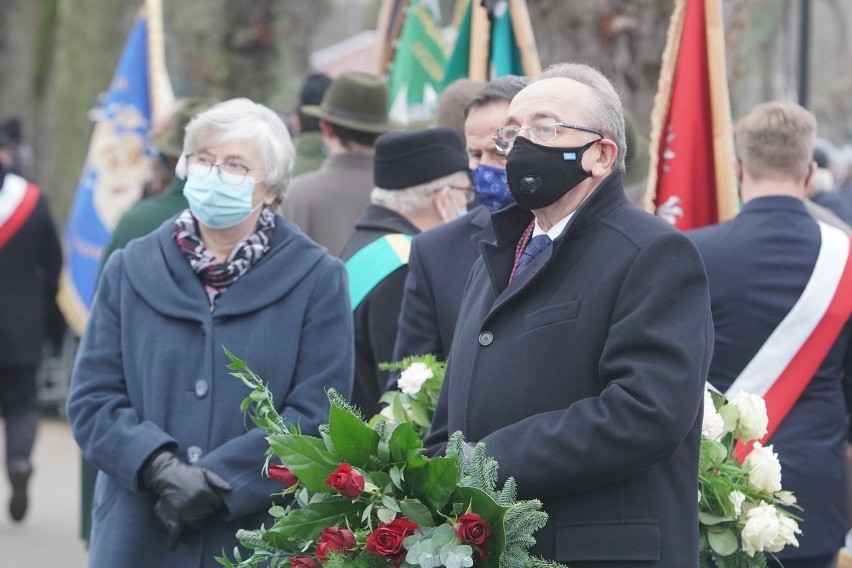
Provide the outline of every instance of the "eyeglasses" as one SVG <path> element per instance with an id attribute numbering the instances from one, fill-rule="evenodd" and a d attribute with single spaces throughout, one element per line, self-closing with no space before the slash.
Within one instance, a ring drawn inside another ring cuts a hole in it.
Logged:
<path id="1" fill-rule="evenodd" d="M 449 185 L 450 189 L 453 189 L 462 192 L 465 200 L 465 203 L 469 205 L 475 200 L 476 196 L 475 191 L 472 186 L 461 186 Z"/>
<path id="2" fill-rule="evenodd" d="M 187 165 L 188 171 L 194 175 L 202 177 L 209 175 L 213 168 L 217 168 L 219 178 L 225 183 L 232 185 L 238 185 L 244 181 L 248 174 L 252 169 L 233 159 L 230 159 L 218 164 L 213 161 L 212 157 L 202 154 L 189 154 L 187 157 Z"/>
<path id="3" fill-rule="evenodd" d="M 493 140 L 497 149 L 502 152 L 508 152 L 516 138 L 522 131 L 527 130 L 531 140 L 537 143 L 543 143 L 551 141 L 556 137 L 558 127 L 573 129 L 592 133 L 604 138 L 603 133 L 598 130 L 588 127 L 561 122 L 559 122 L 551 118 L 543 118 L 532 122 L 526 126 L 509 126 L 498 128 L 492 140 Z"/>

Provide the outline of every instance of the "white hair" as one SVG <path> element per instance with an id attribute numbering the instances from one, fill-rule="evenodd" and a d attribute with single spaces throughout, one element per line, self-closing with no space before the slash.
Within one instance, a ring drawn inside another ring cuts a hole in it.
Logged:
<path id="1" fill-rule="evenodd" d="M 459 171 L 427 182 L 406 188 L 389 190 L 377 187 L 373 189 L 370 197 L 371 203 L 383 206 L 402 214 L 423 209 L 429 207 L 432 196 L 443 187 L 450 185 L 456 185 L 461 186 L 470 185 L 470 178 L 468 172 Z"/>
<path id="2" fill-rule="evenodd" d="M 551 65 L 534 81 L 550 78 L 566 78 L 578 82 L 587 86 L 598 95 L 594 108 L 587 109 L 587 119 L 589 123 L 585 125 L 599 130 L 616 144 L 618 151 L 617 167 L 624 173 L 625 169 L 625 158 L 627 154 L 627 149 L 623 107 L 621 99 L 609 78 L 596 68 L 585 64 L 565 62 Z"/>
<path id="3" fill-rule="evenodd" d="M 264 182 L 275 191 L 278 202 L 282 199 L 290 178 L 295 155 L 295 150 L 286 126 L 279 115 L 267 107 L 246 98 L 235 98 L 217 104 L 193 118 L 187 126 L 182 154 L 176 167 L 176 174 L 181 177 L 186 177 L 186 156 L 203 148 L 217 145 L 234 140 L 249 140 L 256 144 L 262 158 L 266 175 Z"/>

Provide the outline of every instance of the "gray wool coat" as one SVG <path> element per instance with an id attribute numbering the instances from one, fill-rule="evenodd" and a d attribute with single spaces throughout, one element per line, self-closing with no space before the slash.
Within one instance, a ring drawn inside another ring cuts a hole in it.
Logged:
<path id="1" fill-rule="evenodd" d="M 89 566 L 93 568 L 218 567 L 214 557 L 225 551 L 233 558 L 237 529 L 270 526 L 271 493 L 282 490 L 280 485 L 261 476 L 267 445 L 263 433 L 241 414 L 240 403 L 250 392 L 240 380 L 228 374 L 225 346 L 268 382 L 282 417 L 312 434 L 329 416 L 325 389 L 333 387 L 348 398 L 353 385 L 353 350 L 352 323 L 344 266 L 279 216 L 269 253 L 225 291 L 211 312 L 200 282 L 171 236 L 173 221 L 113 254 L 105 266 L 75 366 L 67 408 L 74 436 L 85 457 L 100 470 L 95 490 Z M 224 497 L 228 516 L 211 520 L 203 530 L 187 534 L 175 551 L 168 551 L 167 536 L 152 514 L 156 496 L 140 487 L 140 469 L 155 449 L 171 447 L 180 458 L 216 472 L 233 487 Z"/>

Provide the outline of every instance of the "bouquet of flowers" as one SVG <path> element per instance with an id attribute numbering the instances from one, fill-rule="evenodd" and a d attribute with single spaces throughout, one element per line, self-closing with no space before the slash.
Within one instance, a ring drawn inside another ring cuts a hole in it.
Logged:
<path id="1" fill-rule="evenodd" d="M 742 463 L 736 457 L 751 442 L 765 436 L 768 421 L 764 399 L 747 393 L 738 394 L 729 401 L 722 395 L 707 389 L 705 393 L 699 468 L 699 514 L 701 567 L 767 567 L 764 553 L 777 553 L 787 545 L 798 546 L 796 535 L 801 533 L 798 523 L 801 519 L 781 506 L 798 508 L 793 493 L 782 490 L 780 465 L 771 445 L 764 447 L 757 441 Z"/>
<path id="2" fill-rule="evenodd" d="M 328 423 L 321 427 L 319 436 L 304 435 L 296 427 L 283 422 L 262 379 L 229 351 L 230 370 L 252 390 L 240 407 L 267 434 L 268 446 L 265 474 L 281 482 L 283 489 L 269 511 L 275 522 L 268 528 L 239 530 L 236 537 L 252 554 L 244 559 L 236 547 L 231 561 L 224 552 L 216 561 L 228 568 L 270 567 L 327 568 L 468 568 L 475 565 L 492 568 L 565 568 L 558 564 L 530 556 L 528 550 L 535 542 L 532 534 L 544 526 L 548 517 L 537 500 L 517 501 L 515 481 L 509 478 L 500 490 L 496 486 L 498 463 L 485 455 L 484 444 L 478 444 L 468 459 L 464 458 L 464 441 L 460 433 L 453 434 L 444 457 L 425 457 L 422 443 L 411 422 L 401 422 L 391 431 L 384 419 L 368 426 L 355 408 L 332 389 L 327 392 L 331 405 Z"/>
<path id="3" fill-rule="evenodd" d="M 389 371 L 402 371 L 398 380 L 398 389 L 385 392 L 379 401 L 387 404 L 379 414 L 370 419 L 370 424 L 374 425 L 380 420 L 386 420 L 391 426 L 409 421 L 416 433 L 422 438 L 430 427 L 446 369 L 446 362 L 437 360 L 433 354 L 410 356 L 396 363 L 381 363 L 379 369 Z"/>

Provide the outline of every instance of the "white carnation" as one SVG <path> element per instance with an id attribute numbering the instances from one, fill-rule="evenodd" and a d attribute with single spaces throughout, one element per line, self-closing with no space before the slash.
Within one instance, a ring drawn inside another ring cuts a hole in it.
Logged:
<path id="1" fill-rule="evenodd" d="M 405 369 L 398 380 L 399 389 L 405 394 L 413 395 L 419 392 L 425 382 L 429 379 L 433 377 L 433 372 L 425 363 L 419 362 L 415 362 Z"/>
<path id="2" fill-rule="evenodd" d="M 702 435 L 707 438 L 714 441 L 718 440 L 724 432 L 724 421 L 722 417 L 717 411 L 714 405 L 711 394 L 709 390 L 705 390 L 704 397 L 704 410 L 702 426 Z"/>
<path id="3" fill-rule="evenodd" d="M 736 436 L 744 443 L 753 440 L 761 439 L 767 433 L 768 420 L 765 402 L 762 398 L 752 394 L 744 392 L 740 392 L 729 402 L 735 406 L 739 414 L 739 418 L 736 430 Z"/>
<path id="4" fill-rule="evenodd" d="M 781 466 L 778 460 L 778 456 L 773 451 L 773 446 L 764 447 L 759 443 L 755 443 L 753 449 L 744 461 L 743 466 L 747 470 L 750 483 L 760 490 L 769 493 L 774 493 L 781 490 Z"/>
<path id="5" fill-rule="evenodd" d="M 735 490 L 730 493 L 729 498 L 730 502 L 734 505 L 735 514 L 738 518 L 742 513 L 742 506 L 745 501 L 746 497 L 742 492 Z"/>
<path id="6" fill-rule="evenodd" d="M 778 537 L 781 529 L 781 525 L 777 512 L 773 506 L 762 502 L 748 510 L 746 517 L 746 522 L 741 532 L 742 549 L 745 553 L 752 556 L 757 552 L 765 552 L 767 546 L 774 542 Z"/>
<path id="7" fill-rule="evenodd" d="M 788 544 L 796 547 L 800 546 L 795 535 L 801 532 L 795 520 L 785 515 L 778 515 L 779 521 L 779 533 L 773 541 L 766 545 L 765 552 L 775 553 L 780 551 Z"/>

